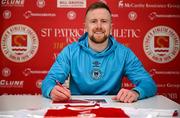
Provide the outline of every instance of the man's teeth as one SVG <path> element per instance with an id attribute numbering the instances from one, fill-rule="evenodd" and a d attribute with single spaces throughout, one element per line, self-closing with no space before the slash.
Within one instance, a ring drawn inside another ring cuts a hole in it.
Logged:
<path id="1" fill-rule="evenodd" d="M 94 32 L 97 34 L 101 34 L 103 32 Z"/>

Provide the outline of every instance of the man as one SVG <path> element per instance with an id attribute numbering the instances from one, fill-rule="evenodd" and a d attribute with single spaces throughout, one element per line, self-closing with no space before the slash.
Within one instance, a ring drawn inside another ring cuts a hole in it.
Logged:
<path id="1" fill-rule="evenodd" d="M 117 42 L 114 37 L 110 35 L 112 28 L 112 23 L 111 12 L 107 5 L 101 2 L 97 2 L 89 6 L 87 10 L 85 18 L 85 28 L 87 32 L 76 42 L 73 43 L 64 48 L 58 56 L 55 62 L 51 68 L 48 74 L 42 83 L 42 94 L 46 97 L 50 98 L 55 101 L 63 101 L 67 100 L 73 95 L 117 95 L 111 99 L 127 103 L 129 103 L 145 98 L 156 95 L 157 87 L 153 80 L 144 68 L 142 64 L 132 51 L 128 48 Z M 125 76 L 136 86 L 131 90 L 121 88 L 121 84 L 123 76 Z M 70 90 L 64 87 L 57 85 L 57 81 L 62 84 L 68 77 L 70 75 Z"/>

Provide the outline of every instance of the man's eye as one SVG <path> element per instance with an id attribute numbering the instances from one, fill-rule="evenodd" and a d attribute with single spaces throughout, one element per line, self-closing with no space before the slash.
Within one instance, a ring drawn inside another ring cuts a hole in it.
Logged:
<path id="1" fill-rule="evenodd" d="M 105 23 L 108 21 L 104 20 L 101 22 Z"/>
<path id="2" fill-rule="evenodd" d="M 91 21 L 91 23 L 96 23 L 96 21 Z"/>

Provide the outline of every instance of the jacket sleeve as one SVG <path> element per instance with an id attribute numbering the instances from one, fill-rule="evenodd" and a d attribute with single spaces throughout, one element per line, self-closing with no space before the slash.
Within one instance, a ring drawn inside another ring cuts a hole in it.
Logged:
<path id="1" fill-rule="evenodd" d="M 65 47 L 57 57 L 54 63 L 48 73 L 44 80 L 43 79 L 41 88 L 42 92 L 42 95 L 48 98 L 50 98 L 50 93 L 52 89 L 53 89 L 56 84 L 56 80 L 57 80 L 61 83 L 64 83 L 68 76 L 70 71 L 69 55 L 69 51 L 68 47 Z"/>
<path id="2" fill-rule="evenodd" d="M 140 61 L 130 49 L 129 49 L 127 54 L 125 65 L 125 76 L 136 86 L 132 89 L 136 91 L 140 94 L 140 95 L 138 99 L 141 99 L 153 96 L 155 95 L 157 91 L 157 87 L 154 81 L 147 71 L 145 69 Z"/>

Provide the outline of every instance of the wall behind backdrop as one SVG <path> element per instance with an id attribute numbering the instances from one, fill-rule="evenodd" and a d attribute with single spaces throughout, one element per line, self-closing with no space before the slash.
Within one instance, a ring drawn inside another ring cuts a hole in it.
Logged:
<path id="1" fill-rule="evenodd" d="M 84 32 L 84 17 L 87 6 L 98 0 L 1 0 L 0 6 L 0 34 L 1 40 L 0 63 L 0 94 L 32 94 L 34 95 L 41 94 L 41 81 L 43 80 L 51 66 L 55 60 L 58 53 L 67 45 L 77 40 Z M 180 77 L 180 56 L 179 52 L 180 46 L 180 38 L 179 40 L 180 32 L 180 0 L 154 0 L 150 1 L 140 0 L 101 0 L 108 4 L 112 11 L 113 27 L 112 34 L 117 40 L 133 50 L 134 52 L 142 62 L 157 84 L 158 86 L 158 94 L 164 95 L 177 102 L 180 103 Z M 125 79 L 123 85 L 125 87 L 130 88 L 134 86 L 131 83 Z"/>

